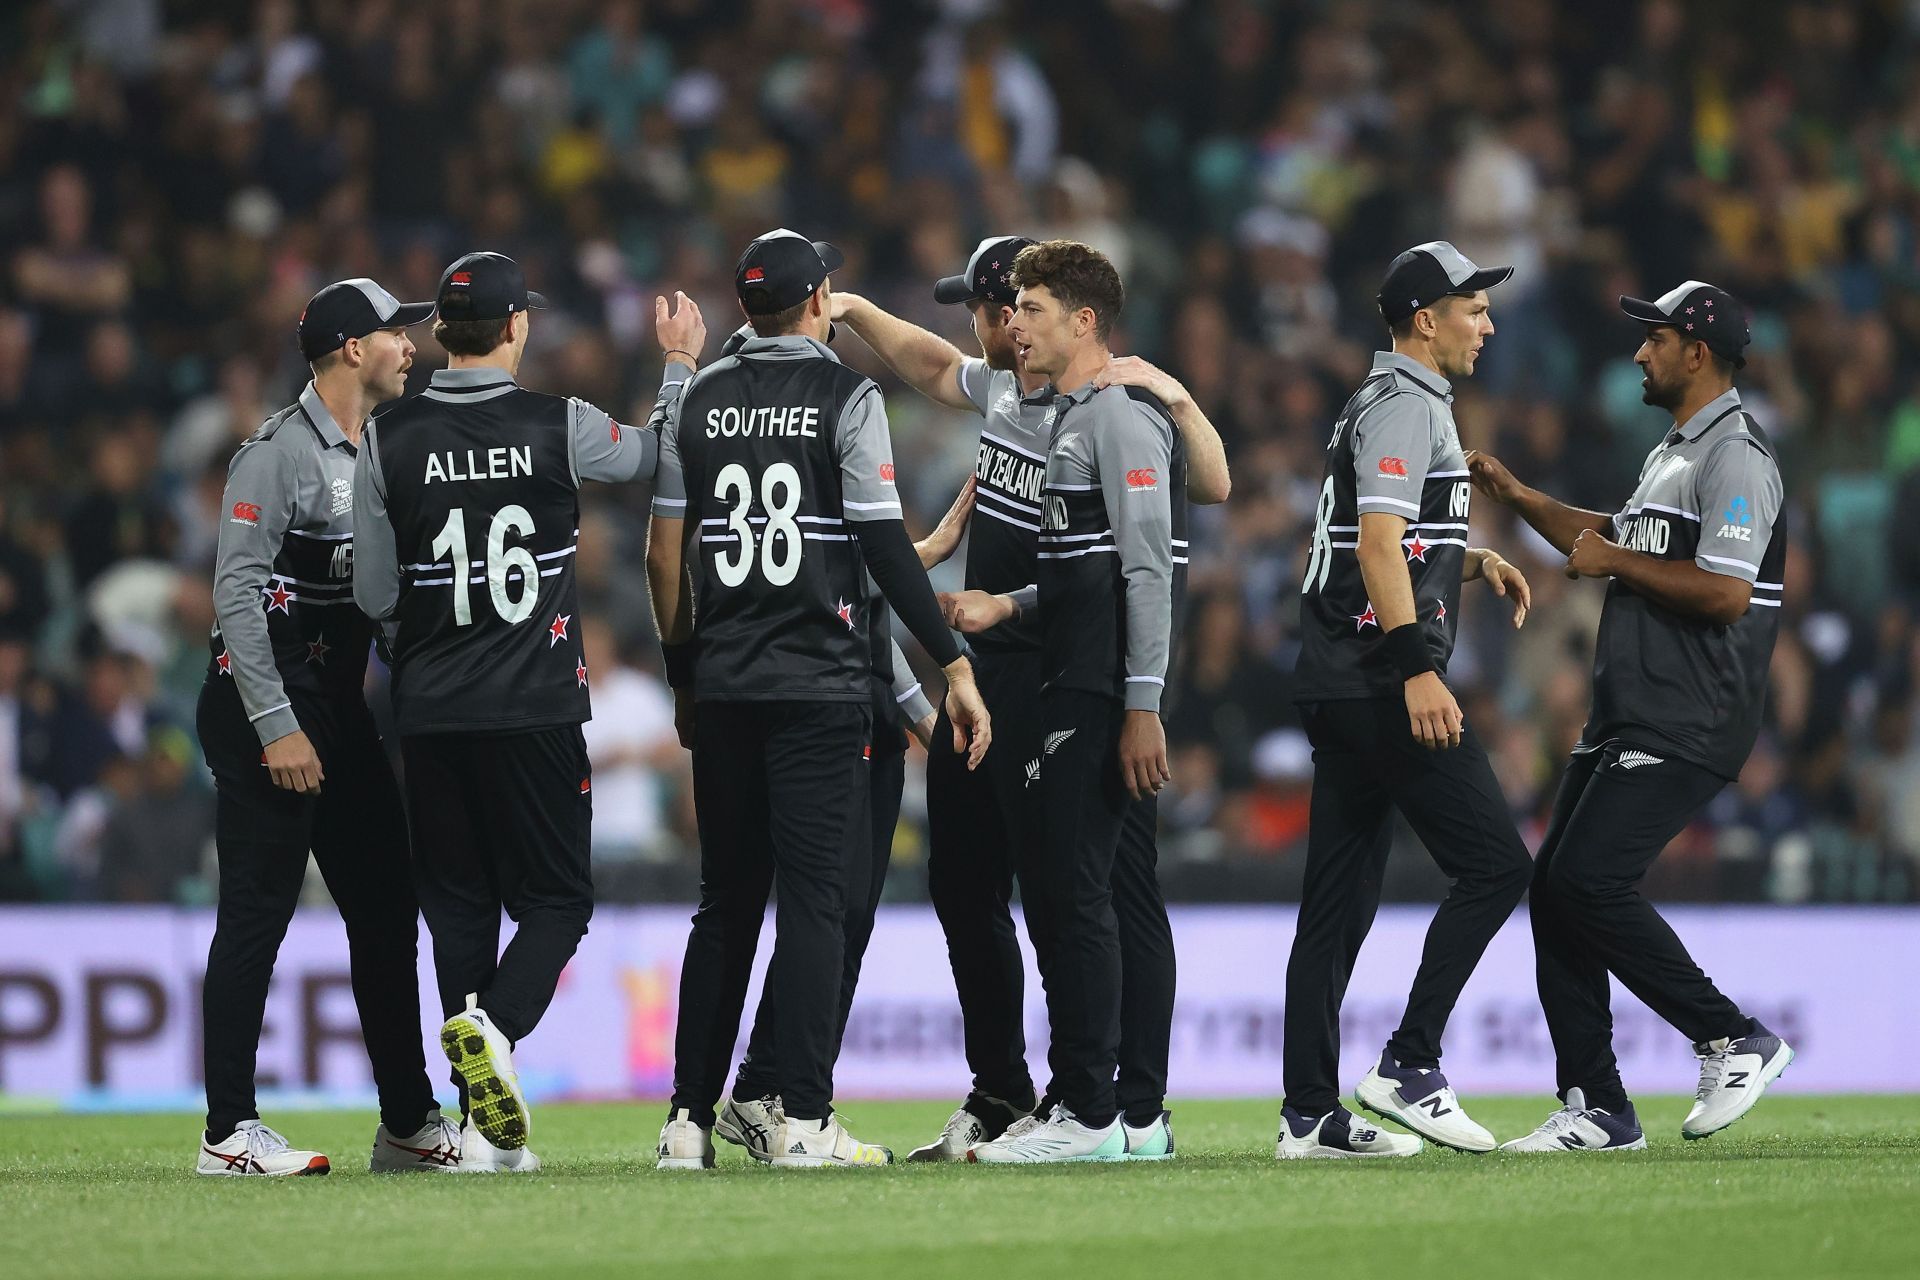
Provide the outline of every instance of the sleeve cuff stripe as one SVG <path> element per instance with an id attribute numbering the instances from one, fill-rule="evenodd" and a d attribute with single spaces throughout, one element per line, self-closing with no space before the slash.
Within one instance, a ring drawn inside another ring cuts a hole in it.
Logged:
<path id="1" fill-rule="evenodd" d="M 845 511 L 889 511 L 898 512 L 902 509 L 899 501 L 862 502 L 843 500 L 841 505 Z"/>
<path id="2" fill-rule="evenodd" d="M 1757 567 L 1749 563 L 1738 559 L 1711 555 L 1703 553 L 1697 558 L 1712 564 L 1724 566 L 1738 571 L 1738 576 L 1757 576 L 1758 571 Z"/>
<path id="3" fill-rule="evenodd" d="M 1363 510 L 1371 506 L 1388 506 L 1413 513 L 1418 516 L 1421 508 L 1416 504 L 1410 503 L 1395 499 L 1383 497 L 1364 496 L 1357 499 L 1356 507 Z"/>
<path id="4" fill-rule="evenodd" d="M 290 708 L 292 703 L 288 700 L 249 716 L 249 722 L 255 722 L 275 713 L 276 712 Z"/>
<path id="5" fill-rule="evenodd" d="M 1165 683 L 1164 678 L 1153 676 L 1128 676 L 1125 683 L 1140 683 L 1157 685 L 1164 687 Z"/>
<path id="6" fill-rule="evenodd" d="M 920 683 L 915 683 L 903 692 L 896 695 L 896 703 L 904 704 L 921 692 L 921 687 Z"/>

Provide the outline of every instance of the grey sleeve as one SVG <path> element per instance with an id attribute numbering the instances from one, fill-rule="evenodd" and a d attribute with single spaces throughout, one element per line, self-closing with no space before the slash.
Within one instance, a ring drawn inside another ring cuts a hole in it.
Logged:
<path id="1" fill-rule="evenodd" d="M 1023 616 L 1038 610 L 1040 606 L 1039 592 L 1036 582 L 1007 593 L 1010 598 Z"/>
<path id="2" fill-rule="evenodd" d="M 655 471 L 658 448 L 658 430 L 623 426 L 595 405 L 570 397 L 569 463 L 576 485 L 585 480 L 620 483 L 637 479 L 651 479 Z"/>
<path id="3" fill-rule="evenodd" d="M 667 519 L 684 519 L 687 514 L 687 500 L 678 444 L 679 412 L 682 398 L 690 373 L 683 365 L 669 364 L 646 428 L 657 441 L 657 461 L 654 477 L 652 515 Z"/>
<path id="4" fill-rule="evenodd" d="M 915 724 L 935 712 L 911 666 L 896 641 L 890 641 L 893 672 L 892 691 L 896 702 L 909 725 Z"/>
<path id="5" fill-rule="evenodd" d="M 1411 522 L 1419 521 L 1420 499 L 1433 448 L 1431 411 L 1418 393 L 1405 391 L 1389 395 L 1365 412 L 1355 428 L 1353 443 L 1358 511 L 1398 515 Z"/>
<path id="6" fill-rule="evenodd" d="M 1159 711 L 1168 673 L 1172 625 L 1172 520 L 1170 484 L 1175 433 L 1173 425 L 1159 414 L 1121 392 L 1108 391 L 1095 397 L 1099 415 L 1089 435 L 1106 508 L 1114 532 L 1125 586 L 1125 612 L 1127 621 L 1125 705 L 1128 710 Z"/>
<path id="7" fill-rule="evenodd" d="M 842 476 L 842 503 L 847 521 L 900 520 L 903 514 L 895 484 L 893 457 L 885 407 L 877 386 L 868 381 L 856 392 L 840 416 L 837 445 Z"/>
<path id="8" fill-rule="evenodd" d="M 213 597 L 219 631 L 244 708 L 263 746 L 300 728 L 276 666 L 262 599 L 277 554 L 295 518 L 299 478 L 288 442 L 272 436 L 243 445 L 232 460 L 222 500 Z"/>
<path id="9" fill-rule="evenodd" d="M 1782 504 L 1782 482 L 1775 462 L 1753 442 L 1741 436 L 1715 445 L 1694 473 L 1695 497 L 1702 527 L 1694 564 L 1705 571 L 1756 581 Z"/>
<path id="10" fill-rule="evenodd" d="M 359 608 L 374 619 L 383 622 L 393 616 L 399 604 L 400 572 L 395 537 L 385 504 L 385 486 L 375 443 L 376 423 L 367 423 L 357 457 L 354 491 L 354 598 Z"/>
<path id="11" fill-rule="evenodd" d="M 977 412 L 984 416 L 988 411 L 991 399 L 993 372 L 982 358 L 965 358 L 957 368 L 957 382 L 962 393 L 973 405 Z"/>

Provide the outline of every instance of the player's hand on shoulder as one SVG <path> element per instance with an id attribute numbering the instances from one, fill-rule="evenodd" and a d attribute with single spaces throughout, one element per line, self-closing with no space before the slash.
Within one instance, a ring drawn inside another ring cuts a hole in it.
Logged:
<path id="1" fill-rule="evenodd" d="M 1405 698 L 1413 737 L 1425 748 L 1436 750 L 1459 746 L 1463 738 L 1464 718 L 1453 693 L 1435 672 L 1425 672 L 1405 682 Z"/>
<path id="2" fill-rule="evenodd" d="M 275 786 L 303 795 L 319 795 L 324 776 L 324 771 L 315 749 L 304 731 L 296 730 L 266 745 L 263 754 L 263 761 Z"/>
<path id="3" fill-rule="evenodd" d="M 936 593 L 947 626 L 966 634 L 979 634 L 1014 617 L 1017 611 L 1011 598 L 974 589 L 958 592 Z"/>
<path id="4" fill-rule="evenodd" d="M 1476 488 L 1490 499 L 1503 505 L 1511 502 L 1519 493 L 1521 486 L 1515 477 L 1496 457 L 1481 450 L 1468 450 L 1465 455 L 1472 482 Z"/>
<path id="5" fill-rule="evenodd" d="M 1177 379 L 1146 360 L 1136 356 L 1113 357 L 1095 376 L 1094 385 L 1098 390 L 1114 385 L 1142 387 L 1170 407 L 1185 397 L 1185 388 Z"/>
<path id="6" fill-rule="evenodd" d="M 684 353 L 696 361 L 703 350 L 707 334 L 706 325 L 697 303 L 683 291 L 675 291 L 671 311 L 667 297 L 657 295 L 655 303 L 656 335 L 663 350 Z"/>
<path id="7" fill-rule="evenodd" d="M 1155 795 L 1171 780 L 1164 725 L 1157 711 L 1129 710 L 1125 713 L 1118 744 L 1119 762 L 1122 780 L 1135 800 Z"/>

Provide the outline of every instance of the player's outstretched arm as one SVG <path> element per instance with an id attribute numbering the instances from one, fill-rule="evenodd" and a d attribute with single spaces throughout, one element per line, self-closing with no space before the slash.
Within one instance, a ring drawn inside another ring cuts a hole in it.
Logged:
<path id="1" fill-rule="evenodd" d="M 1489 548 L 1470 548 L 1466 550 L 1463 562 L 1462 582 L 1484 578 L 1497 596 L 1510 599 L 1513 607 L 1513 625 L 1517 629 L 1523 625 L 1531 604 L 1530 586 L 1521 570 Z"/>
<path id="2" fill-rule="evenodd" d="M 1093 379 L 1097 388 L 1115 385 L 1143 387 L 1165 403 L 1180 433 L 1187 456 L 1187 496 L 1190 501 L 1207 506 L 1226 502 L 1231 490 L 1231 478 L 1221 436 L 1181 381 L 1138 356 L 1114 357 Z"/>
<path id="3" fill-rule="evenodd" d="M 1471 450 L 1465 455 L 1473 483 L 1479 491 L 1494 501 L 1511 508 L 1563 554 L 1570 554 L 1581 533 L 1588 530 L 1603 534 L 1612 531 L 1613 521 L 1610 515 L 1569 506 L 1521 483 L 1496 457 L 1481 450 Z"/>
<path id="4" fill-rule="evenodd" d="M 864 297 L 848 293 L 833 294 L 831 319 L 847 325 L 879 355 L 893 372 L 926 397 L 950 408 L 978 412 L 978 407 L 962 388 L 958 374 L 966 357 L 948 340 L 888 313 Z"/>
<path id="5" fill-rule="evenodd" d="M 916 542 L 914 546 L 923 568 L 930 569 L 944 562 L 952 556 L 965 532 L 974 508 L 977 480 L 970 475 L 953 502 L 934 530 L 927 537 Z"/>

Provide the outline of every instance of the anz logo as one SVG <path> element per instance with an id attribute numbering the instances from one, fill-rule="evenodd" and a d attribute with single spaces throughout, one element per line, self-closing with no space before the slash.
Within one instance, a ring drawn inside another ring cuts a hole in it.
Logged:
<path id="1" fill-rule="evenodd" d="M 1720 540 L 1727 541 L 1752 542 L 1752 520 L 1748 500 L 1743 496 L 1736 496 L 1730 502 L 1724 514 L 1725 521 L 1716 535 Z"/>

